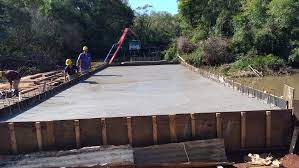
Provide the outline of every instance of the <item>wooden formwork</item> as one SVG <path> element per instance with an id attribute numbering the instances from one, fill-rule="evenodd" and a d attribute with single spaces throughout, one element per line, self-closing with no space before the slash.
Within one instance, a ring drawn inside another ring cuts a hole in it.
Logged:
<path id="1" fill-rule="evenodd" d="M 8 154 L 27 153 L 45 150 L 60 150 L 102 145 L 119 145 L 130 144 L 134 147 L 138 147 L 175 142 L 180 142 L 194 140 L 202 140 L 216 138 L 224 138 L 226 148 L 226 152 L 232 152 L 239 151 L 243 149 L 268 149 L 276 147 L 288 147 L 292 131 L 292 115 L 291 110 L 284 110 L 256 111 L 234 112 L 208 113 L 198 113 L 170 115 L 106 118 L 102 118 L 75 120 L 28 122 L 13 123 L 5 122 L 0 123 L 0 154 Z"/>

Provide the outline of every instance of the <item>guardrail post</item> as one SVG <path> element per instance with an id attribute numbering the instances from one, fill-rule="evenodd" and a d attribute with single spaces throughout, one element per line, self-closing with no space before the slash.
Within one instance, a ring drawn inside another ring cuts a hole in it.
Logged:
<path id="1" fill-rule="evenodd" d="M 192 134 L 192 138 L 195 138 L 196 136 L 196 125 L 195 121 L 196 123 L 194 113 L 192 113 L 190 114 L 191 122 L 191 126 Z"/>
<path id="2" fill-rule="evenodd" d="M 80 124 L 79 120 L 74 120 L 75 131 L 76 143 L 77 148 L 81 148 L 80 133 Z"/>
<path id="3" fill-rule="evenodd" d="M 246 146 L 246 112 L 241 112 L 241 148 L 245 148 Z"/>
<path id="4" fill-rule="evenodd" d="M 169 115 L 169 122 L 170 132 L 171 142 L 177 142 L 176 128 L 175 115 Z"/>
<path id="5" fill-rule="evenodd" d="M 127 117 L 127 129 L 129 144 L 133 145 L 132 129 L 132 121 L 131 117 Z"/>
<path id="6" fill-rule="evenodd" d="M 158 144 L 158 141 L 157 128 L 158 130 L 157 125 L 157 120 L 156 116 L 152 116 L 152 120 L 153 132 L 153 141 L 155 145 Z"/>
<path id="7" fill-rule="evenodd" d="M 221 117 L 221 113 L 216 113 L 216 125 L 217 133 L 217 137 L 220 138 L 222 137 L 222 132 Z"/>
<path id="8" fill-rule="evenodd" d="M 35 122 L 36 134 L 38 146 L 38 150 L 39 148 L 40 152 L 43 148 L 42 139 L 41 126 L 40 122 Z"/>
<path id="9" fill-rule="evenodd" d="M 17 154 L 18 150 L 17 152 L 17 145 L 15 131 L 14 127 L 14 123 L 10 122 L 12 123 L 8 123 L 9 131 L 10 139 L 10 143 L 13 154 Z"/>
<path id="10" fill-rule="evenodd" d="M 271 120 L 271 111 L 266 111 L 266 147 L 271 147 L 271 123 L 272 125 Z"/>
<path id="11" fill-rule="evenodd" d="M 102 141 L 103 145 L 107 145 L 108 144 L 107 141 L 107 127 L 106 122 L 104 118 L 102 118 L 101 121 L 101 125 L 102 131 L 101 129 L 102 137 Z"/>

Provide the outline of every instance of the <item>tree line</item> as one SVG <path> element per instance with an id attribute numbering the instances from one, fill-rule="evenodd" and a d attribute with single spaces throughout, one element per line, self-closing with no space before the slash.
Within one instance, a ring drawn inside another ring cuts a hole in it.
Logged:
<path id="1" fill-rule="evenodd" d="M 133 10 L 128 4 L 127 0 L 0 0 L 0 69 L 18 69 L 24 74 L 32 73 L 56 69 L 58 65 L 62 66 L 66 58 L 76 59 L 83 46 L 88 46 L 93 57 L 93 60 L 98 60 L 106 55 L 113 43 L 117 42 L 118 39 L 125 27 L 130 27 L 134 29 L 144 44 L 152 44 L 158 46 L 167 46 L 170 40 L 174 36 L 171 24 L 177 24 L 174 20 L 175 17 L 167 13 L 161 13 L 145 12 L 142 10 Z"/>
<path id="2" fill-rule="evenodd" d="M 166 54 L 172 60 L 174 53 L 178 52 L 182 55 L 191 63 L 198 66 L 205 65 L 219 66 L 223 64 L 227 64 L 225 70 L 233 72 L 236 70 L 246 70 L 251 66 L 261 71 L 269 72 L 270 71 L 279 71 L 280 67 L 285 67 L 289 65 L 298 65 L 299 61 L 299 1 L 295 0 L 203 0 L 199 1 L 189 0 L 178 0 L 179 10 L 178 18 L 180 25 L 181 32 L 180 36 L 170 47 Z"/>

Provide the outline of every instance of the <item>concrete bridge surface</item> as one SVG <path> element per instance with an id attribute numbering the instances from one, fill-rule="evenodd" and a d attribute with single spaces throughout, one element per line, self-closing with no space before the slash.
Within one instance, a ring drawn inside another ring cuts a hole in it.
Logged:
<path id="1" fill-rule="evenodd" d="M 157 115 L 181 113 L 189 113 L 235 111 L 241 111 L 271 109 L 270 105 L 254 98 L 249 97 L 215 82 L 205 78 L 198 74 L 189 70 L 181 65 L 156 65 L 154 66 L 128 66 L 110 67 L 94 75 L 88 79 L 64 91 L 23 113 L 16 116 L 8 121 L 43 121 L 54 120 L 77 119 L 90 118 L 111 117 L 149 115 Z"/>

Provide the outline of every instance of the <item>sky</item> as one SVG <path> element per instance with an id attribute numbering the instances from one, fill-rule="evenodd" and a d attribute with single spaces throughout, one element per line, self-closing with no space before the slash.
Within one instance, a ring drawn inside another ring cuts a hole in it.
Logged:
<path id="1" fill-rule="evenodd" d="M 178 13 L 177 0 L 129 0 L 129 3 L 131 7 L 135 10 L 138 7 L 142 7 L 147 4 L 152 5 L 154 11 L 166 11 L 172 14 L 176 14 Z"/>

